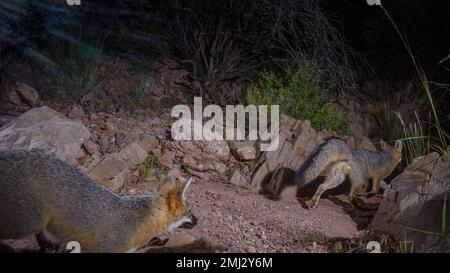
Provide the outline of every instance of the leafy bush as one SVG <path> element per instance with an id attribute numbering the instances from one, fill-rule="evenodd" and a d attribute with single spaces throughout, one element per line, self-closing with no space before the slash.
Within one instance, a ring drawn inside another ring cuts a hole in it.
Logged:
<path id="1" fill-rule="evenodd" d="M 306 0 L 302 1 L 292 0 L 234 1 L 204 1 L 200 0 L 174 1 L 161 1 L 163 9 L 158 10 L 167 27 L 167 38 L 170 51 L 166 54 L 176 60 L 190 72 L 189 85 L 201 95 L 208 96 L 217 103 L 222 104 L 229 98 L 228 94 L 221 92 L 219 87 L 224 82 L 238 78 L 246 80 L 253 77 L 263 69 L 299 65 L 305 55 L 313 57 L 318 67 L 328 70 L 326 78 L 340 89 L 353 87 L 354 75 L 350 65 L 355 57 L 353 50 L 349 48 L 339 31 L 335 28 L 332 21 L 322 8 L 321 1 L 315 0 Z"/>
<path id="2" fill-rule="evenodd" d="M 298 69 L 288 69 L 285 73 L 265 72 L 261 74 L 258 82 L 249 86 L 247 90 L 247 99 L 250 104 L 261 105 L 279 105 L 281 112 L 285 114 L 301 120 L 310 120 L 312 125 L 319 130 L 327 128 L 335 131 L 341 134 L 345 134 L 349 132 L 349 118 L 347 114 L 334 107 L 328 98 L 329 88 L 321 79 L 321 72 L 313 63 L 309 62 Z"/>

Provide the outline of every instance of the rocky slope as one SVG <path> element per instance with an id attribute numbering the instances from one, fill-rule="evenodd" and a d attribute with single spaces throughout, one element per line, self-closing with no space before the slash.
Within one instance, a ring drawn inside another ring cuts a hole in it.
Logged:
<path id="1" fill-rule="evenodd" d="M 188 195 L 194 213 L 199 219 L 199 224 L 193 230 L 161 234 L 146 251 L 200 251 L 265 252 L 313 252 L 350 251 L 351 247 L 344 250 L 335 246 L 339 242 L 366 240 L 371 225 L 382 233 L 391 232 L 397 240 L 402 240 L 407 225 L 419 228 L 432 228 L 435 232 L 439 226 L 438 220 L 430 226 L 427 218 L 439 219 L 444 194 L 449 191 L 448 163 L 443 162 L 436 154 L 418 159 L 386 189 L 384 197 L 360 198 L 357 207 L 347 202 L 348 184 L 324 194 L 317 209 L 305 210 L 296 199 L 311 196 L 317 183 L 297 193 L 295 189 L 288 189 L 279 201 L 269 200 L 258 193 L 258 184 L 276 185 L 288 179 L 293 170 L 298 169 L 315 148 L 325 138 L 336 134 L 331 131 L 316 131 L 308 121 L 299 121 L 287 116 L 281 116 L 279 149 L 271 152 L 259 153 L 257 141 L 176 141 L 171 138 L 170 128 L 173 121 L 170 117 L 170 108 L 188 95 L 181 95 L 174 78 L 181 77 L 183 73 L 167 69 L 157 74 L 141 104 L 158 105 L 158 113 L 151 111 L 134 111 L 133 116 L 124 111 L 85 111 L 86 105 L 62 105 L 52 101 L 42 101 L 35 90 L 27 85 L 19 83 L 12 86 L 0 107 L 0 149 L 38 149 L 53 153 L 87 174 L 94 180 L 121 194 L 138 195 L 154 191 L 162 177 L 169 176 L 181 180 L 194 176 L 195 181 Z M 436 238 L 424 236 L 417 232 L 412 234 L 409 229 L 407 237 L 417 242 L 417 251 L 437 250 Z M 377 149 L 367 137 L 342 136 L 349 146 L 373 150 Z M 33 238 L 11 241 L 15 246 L 25 251 L 39 251 Z M 112 77 L 106 83 L 112 93 L 120 91 L 121 80 Z M 364 247 L 351 250 L 366 251 Z M 88 103 L 89 95 L 81 102 Z"/>

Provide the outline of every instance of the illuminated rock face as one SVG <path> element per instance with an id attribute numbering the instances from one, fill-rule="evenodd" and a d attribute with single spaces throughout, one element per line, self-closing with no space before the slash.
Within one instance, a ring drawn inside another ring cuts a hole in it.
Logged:
<path id="1" fill-rule="evenodd" d="M 18 118 L 2 127 L 0 131 L 0 149 L 14 149 L 37 150 L 54 153 L 60 159 L 72 165 L 78 165 L 77 159 L 81 157 L 85 154 L 80 145 L 91 136 L 90 132 L 84 125 L 78 122 L 67 119 L 61 114 L 46 106 L 38 108 L 34 108 L 19 116 Z"/>
<path id="2" fill-rule="evenodd" d="M 412 230 L 416 229 L 428 232 L 435 232 L 439 233 L 441 231 L 444 195 L 450 192 L 450 163 L 442 160 L 437 153 L 432 153 L 424 156 L 416 158 L 412 164 L 407 167 L 403 173 L 394 179 L 386 190 L 385 195 L 372 222 L 372 227 L 377 230 L 387 232 L 394 236 L 397 240 L 414 242 L 414 252 L 440 252 L 440 236 L 432 235 Z M 450 196 L 447 199 L 447 220 L 449 215 Z"/>

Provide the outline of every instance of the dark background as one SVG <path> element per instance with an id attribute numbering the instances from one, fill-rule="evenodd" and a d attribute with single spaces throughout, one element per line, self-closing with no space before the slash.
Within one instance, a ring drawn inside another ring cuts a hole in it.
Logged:
<path id="1" fill-rule="evenodd" d="M 196 69 L 185 60 L 195 59 L 193 51 L 197 46 L 189 40 L 200 31 L 204 33 L 225 33 L 234 39 L 233 45 L 238 52 L 230 52 L 206 50 L 208 54 L 239 55 L 238 61 L 218 79 L 207 79 L 214 85 L 206 88 L 214 89 L 218 82 L 237 80 L 251 80 L 260 71 L 298 62 L 299 57 L 306 56 L 316 59 L 321 67 L 328 71 L 329 79 L 340 93 L 346 90 L 370 96 L 374 90 L 361 88 L 369 81 L 377 81 L 389 87 L 388 95 L 402 96 L 401 88 L 394 88 L 400 81 L 417 81 L 418 77 L 411 60 L 397 32 L 380 7 L 368 5 L 365 0 L 316 0 L 234 1 L 230 0 L 212 1 L 193 0 L 189 1 L 134 1 L 130 0 L 108 1 L 82 0 L 81 7 L 68 7 L 63 0 L 33 1 L 6 0 L 0 3 L 0 43 L 6 53 L 11 52 L 36 64 L 44 67 L 43 71 L 55 72 L 31 53 L 30 48 L 39 53 L 48 51 L 48 41 L 70 37 L 81 40 L 88 46 L 96 47 L 98 42 L 102 41 L 102 50 L 133 61 L 156 59 L 160 56 L 168 56 L 177 60 L 191 72 Z M 445 0 L 385 0 L 381 2 L 398 26 L 429 80 L 439 84 L 432 88 L 443 127 L 449 128 L 450 112 L 448 104 L 449 98 L 446 85 L 449 79 L 449 62 L 444 60 L 450 53 L 450 25 L 448 21 L 450 10 L 450 2 Z M 319 28 L 322 22 L 330 23 L 334 30 Z M 416 93 L 422 92 L 420 82 L 416 82 Z M 4 60 L 5 52 L 0 55 Z M 425 107 L 422 112 L 430 110 Z"/>

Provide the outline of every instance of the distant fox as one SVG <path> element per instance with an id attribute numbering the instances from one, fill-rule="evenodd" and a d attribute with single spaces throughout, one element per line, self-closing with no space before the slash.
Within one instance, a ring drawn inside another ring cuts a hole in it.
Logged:
<path id="1" fill-rule="evenodd" d="M 192 179 L 183 184 L 167 181 L 158 188 L 158 193 L 149 196 L 133 197 L 122 197 L 93 181 L 78 170 L 53 156 L 38 152 L 22 151 L 0 151 L 0 239 L 15 239 L 45 231 L 65 242 L 76 241 L 80 244 L 82 252 L 123 252 L 132 251 L 142 246 L 151 238 L 167 228 L 182 227 L 191 228 L 196 224 L 197 220 L 190 210 L 186 199 L 186 191 L 190 184 Z"/>
<path id="2" fill-rule="evenodd" d="M 368 184 L 370 178 L 372 181 L 372 191 L 368 194 L 378 194 L 382 180 L 391 174 L 402 159 L 402 142 L 397 140 L 393 148 L 382 140 L 380 142 L 382 149 L 381 151 L 374 151 L 363 149 L 350 149 L 346 143 L 342 140 L 337 138 L 331 138 L 319 145 L 313 153 L 297 172 L 293 181 L 299 188 L 320 176 L 325 176 L 325 180 L 318 188 L 308 205 L 311 208 L 316 207 L 321 196 L 326 190 L 334 188 L 344 182 L 346 178 L 349 178 L 351 185 L 349 196 L 351 202 L 360 188 Z"/>

